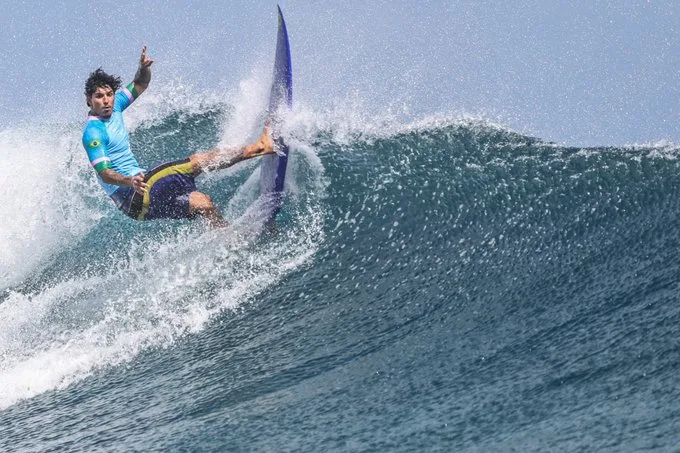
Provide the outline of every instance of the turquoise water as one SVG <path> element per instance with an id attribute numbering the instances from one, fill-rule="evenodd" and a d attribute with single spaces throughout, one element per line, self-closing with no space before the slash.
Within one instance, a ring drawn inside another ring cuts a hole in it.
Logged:
<path id="1" fill-rule="evenodd" d="M 0 169 L 12 188 L 1 194 L 0 317 L 0 451 L 299 451 L 355 450 L 370 451 L 548 451 L 674 449 L 680 424 L 675 381 L 680 364 L 677 335 L 680 264 L 677 252 L 680 175 L 676 148 L 665 144 L 623 148 L 571 148 L 538 141 L 490 123 L 460 118 L 434 117 L 410 122 L 298 109 L 288 119 L 285 133 L 292 147 L 285 206 L 279 218 L 279 234 L 254 237 L 250 228 L 257 191 L 257 161 L 199 179 L 198 186 L 213 197 L 233 226 L 226 231 L 209 231 L 204 224 L 169 221 L 136 223 L 117 213 L 98 188 L 79 142 L 80 125 L 64 127 L 58 145 L 23 128 L 0 133 L 0 144 L 10 163 Z M 154 113 L 152 101 L 131 115 L 132 141 L 142 164 L 181 157 L 219 143 L 240 143 L 258 134 L 257 110 L 222 102 Z M 48 148 L 59 171 L 39 163 Z"/>

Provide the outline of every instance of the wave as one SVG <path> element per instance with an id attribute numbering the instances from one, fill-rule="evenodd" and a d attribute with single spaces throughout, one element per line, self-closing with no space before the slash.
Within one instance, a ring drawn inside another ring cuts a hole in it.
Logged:
<path id="1" fill-rule="evenodd" d="M 2 213 L 0 268 L 0 410 L 49 390 L 62 389 L 104 369 L 126 363 L 148 349 L 170 347 L 186 335 L 205 329 L 218 314 L 244 306 L 275 287 L 289 285 L 288 277 L 303 268 L 309 291 L 350 302 L 359 294 L 369 301 L 393 290 L 407 299 L 422 292 L 438 299 L 427 310 L 450 310 L 450 303 L 467 304 L 500 297 L 520 299 L 530 286 L 544 291 L 568 269 L 604 252 L 610 254 L 609 265 L 650 256 L 658 235 L 669 238 L 675 234 L 667 227 L 677 221 L 677 146 L 668 143 L 618 148 L 573 148 L 540 141 L 481 119 L 441 115 L 405 122 L 397 115 L 366 117 L 358 105 L 336 105 L 321 112 L 300 104 L 290 115 L 283 130 L 292 148 L 285 206 L 281 214 L 279 234 L 253 240 L 249 231 L 257 195 L 257 162 L 201 178 L 199 188 L 211 194 L 233 225 L 228 231 L 208 231 L 203 224 L 165 221 L 136 224 L 117 214 L 100 192 L 79 143 L 80 124 L 67 127 L 55 134 L 38 134 L 26 129 L 0 132 L 0 150 L 7 158 L 0 172 L 10 189 L 0 195 Z M 132 144 L 143 164 L 182 157 L 217 144 L 235 146 L 255 136 L 262 124 L 263 82 L 246 80 L 229 99 L 213 93 L 181 96 L 182 87 L 173 87 L 131 109 Z"/>

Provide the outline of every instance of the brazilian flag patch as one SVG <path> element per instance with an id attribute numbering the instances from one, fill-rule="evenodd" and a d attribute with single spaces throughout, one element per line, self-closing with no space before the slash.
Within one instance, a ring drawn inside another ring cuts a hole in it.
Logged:
<path id="1" fill-rule="evenodd" d="M 97 139 L 95 139 L 91 141 L 88 146 L 91 150 L 92 149 L 99 147 L 101 145 L 101 141 Z"/>

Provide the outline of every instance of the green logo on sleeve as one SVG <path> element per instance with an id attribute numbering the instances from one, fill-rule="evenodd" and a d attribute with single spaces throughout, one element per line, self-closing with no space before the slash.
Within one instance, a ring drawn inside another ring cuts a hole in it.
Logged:
<path id="1" fill-rule="evenodd" d="M 99 147 L 101 144 L 100 140 L 96 139 L 92 140 L 88 145 L 90 149 L 93 149 Z"/>

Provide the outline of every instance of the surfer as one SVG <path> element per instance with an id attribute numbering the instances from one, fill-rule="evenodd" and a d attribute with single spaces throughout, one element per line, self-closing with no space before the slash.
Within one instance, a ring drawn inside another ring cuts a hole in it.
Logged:
<path id="1" fill-rule="evenodd" d="M 195 179 L 201 172 L 223 169 L 242 161 L 274 152 L 272 139 L 266 126 L 257 142 L 240 148 L 228 149 L 213 149 L 208 152 L 194 154 L 183 160 L 172 161 L 153 166 L 148 172 L 141 168 L 130 147 L 129 136 L 121 114 L 148 88 L 151 78 L 151 65 L 155 61 L 147 56 L 147 49 L 145 45 L 141 52 L 139 66 L 133 81 L 121 89 L 121 79 L 105 72 L 100 68 L 91 73 L 85 84 L 86 103 L 90 109 L 82 140 L 90 162 L 97 173 L 98 182 L 119 209 L 134 220 L 173 219 L 204 217 L 213 227 L 226 226 L 225 221 L 210 197 L 196 189 Z"/>

